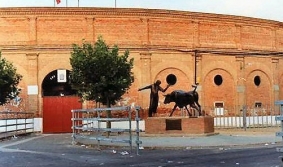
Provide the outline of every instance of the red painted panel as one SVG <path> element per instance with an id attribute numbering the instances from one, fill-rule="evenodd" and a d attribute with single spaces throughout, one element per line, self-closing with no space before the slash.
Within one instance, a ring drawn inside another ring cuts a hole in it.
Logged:
<path id="1" fill-rule="evenodd" d="M 79 102 L 79 98 L 75 97 L 77 98 L 72 98 L 68 97 L 70 98 L 64 98 L 62 102 L 64 118 L 70 118 L 68 119 L 63 119 L 62 122 L 62 128 L 63 132 L 72 132 L 72 128 L 71 130 L 72 124 L 72 120 L 71 122 L 72 115 L 71 110 L 74 109 L 80 109 L 82 108 L 82 104 L 83 103 Z"/>
<path id="2" fill-rule="evenodd" d="M 61 97 L 55 96 L 57 97 L 44 97 L 43 100 L 43 133 L 69 133 L 73 131 L 71 129 L 72 123 L 71 119 L 72 115 L 71 110 L 74 109 L 81 109 L 82 105 L 81 101 L 80 103 L 78 97 L 70 96 L 65 96 Z"/>

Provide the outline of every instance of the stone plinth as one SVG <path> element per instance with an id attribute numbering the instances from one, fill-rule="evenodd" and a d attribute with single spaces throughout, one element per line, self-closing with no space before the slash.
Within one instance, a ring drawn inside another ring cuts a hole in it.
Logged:
<path id="1" fill-rule="evenodd" d="M 214 121 L 213 117 L 209 116 L 204 116 L 202 117 L 150 117 L 145 120 L 145 133 L 148 134 L 164 134 L 169 133 L 188 134 L 197 134 L 214 133 Z"/>

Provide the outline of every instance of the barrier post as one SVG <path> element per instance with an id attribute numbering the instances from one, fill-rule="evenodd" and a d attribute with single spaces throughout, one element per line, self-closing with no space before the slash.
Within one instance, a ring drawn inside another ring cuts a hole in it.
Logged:
<path id="1" fill-rule="evenodd" d="M 132 110 L 130 106 L 126 106 L 122 107 L 100 108 L 71 110 L 72 114 L 72 119 L 73 143 L 79 142 L 77 140 L 83 139 L 78 143 L 82 143 L 85 138 L 89 141 L 94 140 L 100 150 L 101 141 L 104 141 L 112 143 L 117 142 L 128 143 L 132 153 L 132 142 L 133 138 L 132 129 Z M 111 118 L 105 118 L 100 114 L 104 111 L 126 111 L 128 115 L 127 117 Z M 136 115 L 136 134 L 137 154 L 139 154 L 139 147 L 140 143 L 139 136 L 140 129 L 139 128 L 139 110 L 135 107 Z M 100 124 L 108 121 L 111 122 L 119 122 L 123 125 L 128 122 L 128 127 L 115 127 L 107 128 Z M 104 132 L 117 132 L 117 136 L 110 136 L 108 137 L 103 135 Z M 128 139 L 125 135 L 120 136 L 119 134 L 124 132 L 128 133 Z M 88 126 L 89 123 L 93 126 Z"/>
<path id="2" fill-rule="evenodd" d="M 276 122 L 277 121 L 281 121 L 281 132 L 276 132 L 276 136 L 278 136 L 282 138 L 283 140 L 283 101 L 277 101 L 276 100 L 275 105 L 280 105 L 280 115 L 275 117 Z M 277 152 L 283 152 L 283 148 L 277 148 L 277 150 L 276 148 Z M 283 161 L 283 156 L 279 156 L 279 160 L 280 158 L 282 163 Z"/>
<path id="3" fill-rule="evenodd" d="M 243 106 L 243 127 L 246 132 L 247 129 L 247 107 L 245 106 Z"/>
<path id="4" fill-rule="evenodd" d="M 140 121 L 139 112 L 141 108 L 142 107 L 137 106 L 139 107 L 135 107 L 136 114 L 135 118 L 136 122 L 136 143 L 137 147 L 136 150 L 136 154 L 139 155 L 140 144 L 142 143 L 139 138 L 140 134 L 139 121 Z"/>

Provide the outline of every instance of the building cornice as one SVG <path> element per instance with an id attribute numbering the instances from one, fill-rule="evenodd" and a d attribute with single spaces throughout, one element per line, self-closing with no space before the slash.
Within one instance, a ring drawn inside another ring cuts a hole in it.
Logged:
<path id="1" fill-rule="evenodd" d="M 246 56 L 270 56 L 281 57 L 283 56 L 283 52 L 278 51 L 258 50 L 240 50 L 233 48 L 195 48 L 193 49 L 185 47 L 173 47 L 163 46 L 159 45 L 161 46 L 147 46 L 149 47 L 137 46 L 129 47 L 119 46 L 120 51 L 126 50 L 130 50 L 130 52 L 134 51 L 138 51 L 141 55 L 144 55 L 149 54 L 154 52 L 173 53 L 196 53 L 204 55 L 207 54 L 218 55 L 220 56 L 225 55 L 236 56 L 236 58 L 238 58 Z M 61 46 L 55 45 L 57 46 L 53 46 L 49 45 L 51 46 L 32 46 L 28 47 L 22 46 L 11 46 L 1 47 L 0 45 L 0 50 L 4 52 L 19 52 L 34 51 L 37 53 L 43 51 L 43 52 L 48 51 L 55 51 L 55 52 L 59 51 L 63 51 L 70 52 L 73 48 L 69 46 Z"/>
<path id="2" fill-rule="evenodd" d="M 88 17 L 86 16 L 99 17 L 137 17 L 160 18 L 165 18 L 186 19 L 194 21 L 194 20 L 207 21 L 223 21 L 232 23 L 243 24 L 250 24 L 254 25 L 256 24 L 268 26 L 278 26 L 283 27 L 283 22 L 248 17 L 228 15 L 193 12 L 181 11 L 172 10 L 154 9 L 149 9 L 127 8 L 99 8 L 91 7 L 93 8 L 86 7 L 82 8 L 78 7 L 77 8 L 73 7 L 65 7 L 61 8 L 57 7 L 24 7 L 20 8 L 0 8 L 0 17 L 10 16 L 26 16 L 30 17 L 32 16 L 36 17 L 45 16 L 70 16 L 68 15 L 77 16 L 83 16 Z"/>

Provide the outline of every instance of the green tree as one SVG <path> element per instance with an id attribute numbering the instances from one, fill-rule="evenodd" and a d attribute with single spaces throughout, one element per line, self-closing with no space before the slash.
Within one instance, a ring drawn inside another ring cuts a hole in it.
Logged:
<path id="1" fill-rule="evenodd" d="M 71 76 L 71 84 L 74 89 L 77 90 L 78 95 L 84 100 L 93 100 L 109 107 L 112 105 L 116 104 L 117 100 L 121 99 L 123 95 L 131 85 L 134 80 L 133 74 L 131 71 L 133 67 L 133 58 L 129 59 L 129 52 L 130 51 L 126 50 L 123 55 L 119 55 L 119 49 L 116 45 L 112 48 L 106 45 L 105 41 L 100 36 L 97 41 L 93 45 L 84 41 L 82 46 L 75 44 L 73 45 L 73 49 L 71 54 L 70 63 L 72 67 Z M 109 117 L 112 116 L 108 114 Z"/>
<path id="2" fill-rule="evenodd" d="M 20 90 L 17 87 L 18 84 L 22 78 L 23 77 L 19 74 L 17 74 L 16 68 L 13 66 L 11 62 L 9 62 L 4 58 L 2 58 L 1 53 L 0 51 L 0 105 L 2 105 L 8 102 L 12 99 L 18 95 Z"/>

